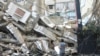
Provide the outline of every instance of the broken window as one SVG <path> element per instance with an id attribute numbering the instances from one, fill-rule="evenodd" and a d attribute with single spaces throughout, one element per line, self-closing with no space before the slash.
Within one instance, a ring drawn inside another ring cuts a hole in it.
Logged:
<path id="1" fill-rule="evenodd" d="M 49 9 L 53 9 L 53 5 L 48 5 L 49 7 Z"/>
<path id="2" fill-rule="evenodd" d="M 62 12 L 62 11 L 67 9 L 67 3 L 57 3 L 56 6 L 56 11 L 58 12 Z"/>

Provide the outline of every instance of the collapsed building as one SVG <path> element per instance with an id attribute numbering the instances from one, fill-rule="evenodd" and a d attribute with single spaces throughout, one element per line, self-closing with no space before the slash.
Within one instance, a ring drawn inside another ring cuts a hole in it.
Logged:
<path id="1" fill-rule="evenodd" d="M 52 52 L 50 46 L 50 40 L 54 40 L 56 47 L 59 43 L 59 40 L 62 39 L 64 39 L 66 43 L 69 43 L 68 47 L 66 49 L 66 53 L 77 53 L 77 37 L 76 32 L 78 25 L 77 19 L 76 16 L 75 5 L 75 1 L 73 0 L 40 0 L 7 0 L 0 0 L 0 33 L 0 51 L 4 56 L 11 55 L 13 56 L 16 55 L 26 56 L 31 55 L 49 55 L 53 56 L 50 53 Z M 87 18 L 88 18 L 92 15 L 88 16 L 90 14 L 85 14 L 85 11 L 82 15 L 82 21 L 84 26 L 88 21 Z M 84 9 L 84 5 L 82 9 L 83 11 Z M 90 13 L 92 10 L 89 9 Z M 85 9 L 87 8 L 88 9 L 86 6 Z M 55 49 L 56 51 L 56 48 Z"/>

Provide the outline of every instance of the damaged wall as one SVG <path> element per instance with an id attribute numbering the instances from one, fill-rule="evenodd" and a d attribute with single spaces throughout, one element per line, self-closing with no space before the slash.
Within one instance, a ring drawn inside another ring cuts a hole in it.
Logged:
<path id="1" fill-rule="evenodd" d="M 76 52 L 77 44 L 77 38 L 75 34 L 76 31 L 73 29 L 77 28 L 72 26 L 75 24 L 76 27 L 77 22 L 76 18 L 73 18 L 76 20 L 65 20 L 63 19 L 67 19 L 60 15 L 60 16 L 54 14 L 50 15 L 48 14 L 46 17 L 45 12 L 46 10 L 48 13 L 45 3 L 45 1 L 35 0 L 34 1 L 32 0 L 32 2 L 30 1 L 25 1 L 25 4 L 24 5 L 18 4 L 22 2 L 23 1 L 19 2 L 21 1 L 16 2 L 12 2 L 8 3 L 7 7 L 8 8 L 4 10 L 6 11 L 0 11 L 1 15 L 0 16 L 1 17 L 3 18 L 0 18 L 0 27 L 3 28 L 4 31 L 0 31 L 0 48 L 4 49 L 0 52 L 3 52 L 2 56 L 3 55 L 7 56 L 8 55 L 12 55 L 12 56 L 16 55 L 16 54 L 21 56 L 24 55 L 22 56 L 29 55 L 35 55 L 39 56 L 40 54 L 43 55 L 50 55 L 52 56 L 51 51 L 52 53 L 52 48 L 50 48 L 49 44 L 51 40 L 54 40 L 55 45 L 58 45 L 60 40 L 60 39 L 64 39 L 66 43 L 71 43 L 75 46 L 72 47 L 74 49 L 70 49 L 72 48 L 70 47 L 67 48 L 69 48 L 68 51 L 66 47 L 66 52 L 70 53 L 70 50 L 73 50 Z M 26 5 L 29 4 L 29 7 L 25 7 L 25 5 Z M 62 2 L 66 0 L 60 1 L 60 0 L 57 2 Z M 39 5 L 42 4 L 39 8 L 38 4 Z M 64 16 L 66 13 L 68 12 L 64 13 Z M 72 16 L 73 17 L 76 17 L 74 16 L 76 15 Z M 72 10 L 71 7 L 70 10 Z M 65 9 L 64 7 L 63 9 Z M 42 6 L 44 7 L 41 7 Z M 36 44 L 37 43 L 39 44 Z M 13 47 L 10 47 L 11 46 Z"/>

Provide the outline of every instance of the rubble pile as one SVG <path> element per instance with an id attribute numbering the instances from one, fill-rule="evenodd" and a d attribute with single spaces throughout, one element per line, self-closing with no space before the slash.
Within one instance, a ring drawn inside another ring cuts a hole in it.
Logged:
<path id="1" fill-rule="evenodd" d="M 62 21 L 61 20 L 61 18 L 62 17 L 54 16 L 48 16 L 42 15 L 42 16 L 37 13 L 37 11 L 31 11 L 24 7 L 20 6 L 20 5 L 13 2 L 9 3 L 8 7 L 5 11 L 4 8 L 2 11 L 3 6 L 1 2 L 0 5 L 0 56 L 2 55 L 5 56 L 43 56 L 41 55 L 46 56 L 46 55 L 50 56 L 53 56 L 55 54 L 56 56 L 56 52 L 53 54 L 52 55 L 53 52 L 51 47 L 49 47 L 53 45 L 49 43 L 51 42 L 49 41 L 53 40 L 55 44 L 56 47 L 59 43 L 59 40 L 62 39 L 64 39 L 66 43 L 72 43 L 73 45 L 72 47 L 68 47 L 67 46 L 66 51 L 68 54 L 71 50 L 71 54 L 72 53 L 76 52 L 77 44 L 77 37 L 75 33 L 75 28 L 72 28 L 74 27 L 69 25 L 74 25 L 75 21 L 71 20 L 65 22 L 58 22 L 56 18 L 55 20 L 54 18 L 53 20 L 54 17 L 59 18 L 58 20 Z M 34 10 L 34 5 L 33 8 Z"/>

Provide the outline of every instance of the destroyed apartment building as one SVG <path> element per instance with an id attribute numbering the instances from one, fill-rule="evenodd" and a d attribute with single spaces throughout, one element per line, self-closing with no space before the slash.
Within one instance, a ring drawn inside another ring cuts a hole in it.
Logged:
<path id="1" fill-rule="evenodd" d="M 77 35 L 75 34 L 78 26 L 76 15 L 75 6 L 75 1 L 73 0 L 0 0 L 0 52 L 2 56 L 35 56 L 47 56 L 45 55 L 51 56 L 56 55 L 60 52 L 57 50 L 59 50 L 57 46 L 58 46 L 60 39 L 64 39 L 66 43 L 68 43 L 69 44 L 65 51 L 66 51 L 67 54 L 73 53 L 77 53 Z M 56 52 L 54 53 L 53 54 L 52 48 L 49 47 L 53 44 L 50 43 L 51 40 L 53 40 L 56 47 L 54 48 Z"/>

